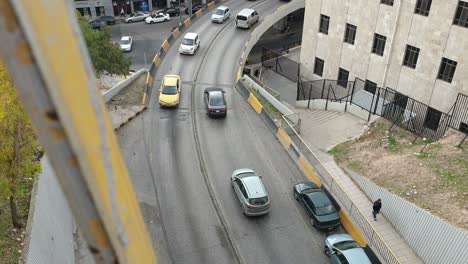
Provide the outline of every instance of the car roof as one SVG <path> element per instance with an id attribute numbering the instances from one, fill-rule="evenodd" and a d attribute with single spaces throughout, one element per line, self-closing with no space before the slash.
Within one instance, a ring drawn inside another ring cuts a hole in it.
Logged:
<path id="1" fill-rule="evenodd" d="M 186 33 L 184 37 L 186 39 L 195 39 L 195 38 L 197 35 L 197 33 L 189 32 L 190 33 Z"/>
<path id="2" fill-rule="evenodd" d="M 255 10 L 247 8 L 242 10 L 238 13 L 238 15 L 247 16 L 251 14 L 251 13 L 255 11 Z"/>
<path id="3" fill-rule="evenodd" d="M 210 98 L 217 98 L 215 97 L 221 98 L 223 97 L 223 93 L 220 91 L 209 91 L 209 94 Z"/>
<path id="4" fill-rule="evenodd" d="M 352 248 L 341 252 L 345 257 L 348 261 L 348 263 L 353 264 L 371 264 L 371 263 L 367 255 L 363 249 L 361 248 Z"/>
<path id="5" fill-rule="evenodd" d="M 322 206 L 331 204 L 331 202 L 327 195 L 322 191 L 317 191 L 315 192 L 307 193 L 306 196 L 308 196 L 315 206 L 320 207 Z"/>
<path id="6" fill-rule="evenodd" d="M 226 6 L 220 6 L 216 9 L 225 10 L 229 8 Z"/>
<path id="7" fill-rule="evenodd" d="M 178 76 L 174 75 L 166 75 L 163 80 L 163 85 L 176 86 L 178 78 Z"/>
<path id="8" fill-rule="evenodd" d="M 129 36 L 123 36 L 122 35 L 121 40 L 129 40 L 132 38 Z"/>
<path id="9" fill-rule="evenodd" d="M 241 179 L 244 184 L 245 188 L 249 194 L 249 198 L 258 198 L 263 197 L 267 195 L 260 177 L 256 175 L 252 175 L 250 176 L 241 178 Z"/>

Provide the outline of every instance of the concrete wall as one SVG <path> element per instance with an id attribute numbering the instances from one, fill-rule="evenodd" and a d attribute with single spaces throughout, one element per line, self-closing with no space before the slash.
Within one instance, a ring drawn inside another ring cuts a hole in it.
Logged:
<path id="1" fill-rule="evenodd" d="M 116 85 L 110 89 L 106 91 L 103 95 L 105 104 L 106 103 L 108 102 L 123 89 L 129 85 L 138 78 L 138 77 L 147 72 L 147 69 L 143 68 L 132 74 L 131 76 L 124 80 L 120 82 Z"/>
<path id="2" fill-rule="evenodd" d="M 433 1 L 427 17 L 414 13 L 416 0 L 395 0 L 392 7 L 373 0 L 307 0 L 305 8 L 304 30 L 302 42 L 303 48 L 301 52 L 302 73 L 308 80 L 325 79 L 337 79 L 339 67 L 350 71 L 349 80 L 359 77 L 364 80 L 368 79 L 383 87 L 389 87 L 446 113 L 454 103 L 458 92 L 468 94 L 468 58 L 466 54 L 468 47 L 468 28 L 452 24 L 458 0 Z M 436 79 L 442 57 L 457 61 L 457 66 L 454 77 L 451 83 Z M 420 49 L 419 56 L 415 70 L 402 64 L 407 43 Z M 383 56 L 371 53 L 374 33 L 386 36 L 386 43 Z M 356 38 L 354 45 L 343 42 L 346 23 L 357 26 Z M 318 32 L 319 27 L 320 13 L 329 16 L 330 20 L 328 35 Z M 321 77 L 313 74 L 315 56 L 325 60 L 323 76 Z"/>

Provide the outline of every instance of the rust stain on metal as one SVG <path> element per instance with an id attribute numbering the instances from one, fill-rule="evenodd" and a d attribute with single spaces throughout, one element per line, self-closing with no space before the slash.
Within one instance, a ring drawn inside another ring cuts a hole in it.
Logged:
<path id="1" fill-rule="evenodd" d="M 18 26 L 16 17 L 13 9 L 9 1 L 2 0 L 1 2 L 0 0 L 0 16 L 4 21 L 7 33 L 8 32 L 13 32 L 17 30 Z"/>
<path id="2" fill-rule="evenodd" d="M 16 47 L 16 54 L 20 62 L 24 64 L 32 64 L 33 60 L 32 58 L 30 46 L 26 43 L 18 43 Z"/>

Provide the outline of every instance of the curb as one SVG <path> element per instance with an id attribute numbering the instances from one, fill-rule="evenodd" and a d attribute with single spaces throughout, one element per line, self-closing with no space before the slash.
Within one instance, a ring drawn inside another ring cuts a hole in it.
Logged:
<path id="1" fill-rule="evenodd" d="M 121 128 L 127 124 L 132 120 L 143 112 L 147 109 L 147 107 L 145 104 L 144 107 L 142 109 L 138 111 L 133 115 L 119 125 L 119 126 L 114 128 L 114 131 L 118 131 Z"/>

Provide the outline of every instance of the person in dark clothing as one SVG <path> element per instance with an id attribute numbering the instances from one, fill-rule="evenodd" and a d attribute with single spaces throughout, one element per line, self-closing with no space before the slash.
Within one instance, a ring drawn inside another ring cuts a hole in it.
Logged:
<path id="1" fill-rule="evenodd" d="M 377 213 L 378 215 L 382 206 L 381 199 L 377 199 L 373 204 L 373 213 L 372 211 L 375 222 L 376 220 Z"/>

